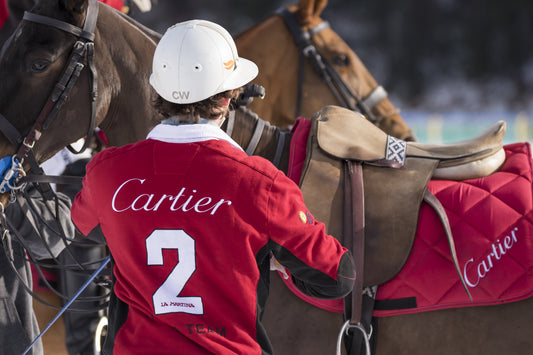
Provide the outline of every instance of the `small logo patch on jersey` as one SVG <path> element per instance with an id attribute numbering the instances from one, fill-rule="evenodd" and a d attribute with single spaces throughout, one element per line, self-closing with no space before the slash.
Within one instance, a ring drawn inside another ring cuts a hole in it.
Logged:
<path id="1" fill-rule="evenodd" d="M 313 222 L 312 216 L 311 215 L 308 211 L 304 212 L 305 211 L 299 211 L 299 217 L 302 223 L 306 224 L 312 224 Z"/>

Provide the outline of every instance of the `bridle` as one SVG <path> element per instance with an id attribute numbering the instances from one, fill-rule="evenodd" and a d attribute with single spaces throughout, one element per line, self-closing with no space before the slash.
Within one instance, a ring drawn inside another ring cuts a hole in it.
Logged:
<path id="1" fill-rule="evenodd" d="M 68 62 L 33 125 L 25 137 L 0 113 L 0 130 L 7 137 L 17 150 L 13 156 L 4 158 L 8 169 L 3 169 L 3 179 L 0 183 L 0 194 L 22 188 L 25 182 L 60 182 L 64 183 L 73 182 L 79 183 L 79 179 L 72 180 L 67 177 L 43 177 L 43 173 L 35 158 L 33 147 L 58 113 L 76 82 L 86 62 L 89 69 L 89 85 L 91 108 L 91 114 L 90 123 L 84 144 L 81 149 L 77 151 L 69 145 L 68 149 L 77 155 L 86 149 L 94 133 L 95 125 L 97 89 L 97 75 L 94 63 L 94 44 L 95 30 L 99 6 L 97 0 L 89 0 L 83 29 L 63 21 L 30 12 L 24 12 L 23 20 L 52 27 L 74 35 L 77 39 L 74 45 Z M 26 159 L 30 165 L 31 171 L 40 175 L 25 176 L 22 164 Z"/>
<path id="2" fill-rule="evenodd" d="M 387 92 L 380 86 L 376 87 L 366 98 L 362 99 L 350 88 L 335 69 L 328 61 L 318 50 L 312 41 L 312 37 L 330 26 L 327 21 L 323 21 L 315 27 L 307 31 L 303 30 L 293 13 L 285 7 L 277 12 L 282 17 L 291 33 L 295 42 L 299 49 L 299 71 L 298 92 L 296 110 L 296 117 L 299 117 L 301 112 L 304 76 L 305 59 L 308 58 L 317 73 L 328 86 L 335 97 L 343 107 L 362 113 L 368 120 L 377 125 L 379 124 L 380 119 L 372 114 L 371 109 L 387 96 Z"/>

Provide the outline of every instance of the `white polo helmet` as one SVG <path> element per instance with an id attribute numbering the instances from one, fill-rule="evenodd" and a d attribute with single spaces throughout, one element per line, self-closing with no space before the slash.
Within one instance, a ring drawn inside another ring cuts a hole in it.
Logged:
<path id="1" fill-rule="evenodd" d="M 168 101 L 180 104 L 186 104 L 201 101 L 218 93 L 238 88 L 253 80 L 258 75 L 258 68 L 252 61 L 239 57 L 236 46 L 232 37 L 224 28 L 217 24 L 203 20 L 192 20 L 176 24 L 169 28 L 163 36 L 156 48 L 153 60 L 153 69 L 149 82 L 159 95 Z"/>

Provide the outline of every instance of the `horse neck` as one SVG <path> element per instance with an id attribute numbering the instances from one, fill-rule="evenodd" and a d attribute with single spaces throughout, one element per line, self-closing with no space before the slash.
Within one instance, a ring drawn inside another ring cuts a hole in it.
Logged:
<path id="1" fill-rule="evenodd" d="M 293 39 L 282 19 L 279 15 L 274 15 L 236 36 L 236 43 L 240 56 L 254 61 L 260 69 L 257 78 L 253 81 L 267 89 L 265 99 L 256 99 L 249 106 L 254 112 L 258 112 L 267 121 L 274 122 L 284 130 L 294 123 L 296 109 L 295 104 L 297 97 L 297 82 L 298 62 L 299 54 Z"/>
<path id="2" fill-rule="evenodd" d="M 145 138 L 150 129 L 157 123 L 157 114 L 151 102 L 152 94 L 148 79 L 152 68 L 152 58 L 160 35 L 141 25 L 119 12 L 100 5 L 100 11 L 95 42 L 95 58 L 99 75 L 99 103 L 98 112 L 103 114 L 99 121 L 102 129 L 111 145 L 119 146 Z"/>
<path id="3" fill-rule="evenodd" d="M 283 133 L 279 127 L 271 125 L 246 108 L 236 109 L 234 127 L 231 137 L 245 150 L 246 150 L 251 141 L 259 121 L 264 123 L 260 139 L 253 155 L 260 156 L 272 162 L 274 161 L 281 135 L 285 134 L 285 139 L 282 152 L 281 159 L 277 167 L 281 170 L 287 173 L 288 169 L 289 155 L 291 135 L 288 133 Z M 227 123 L 225 123 L 222 129 L 226 129 Z"/>

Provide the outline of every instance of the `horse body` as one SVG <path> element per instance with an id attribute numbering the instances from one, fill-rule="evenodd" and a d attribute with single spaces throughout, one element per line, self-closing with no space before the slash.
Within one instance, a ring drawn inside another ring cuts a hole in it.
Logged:
<path id="1" fill-rule="evenodd" d="M 403 354 L 407 355 L 428 354 L 498 354 L 502 353 L 517 354 L 528 353 L 533 343 L 530 333 L 529 321 L 526 315 L 530 314 L 533 298 L 521 301 L 493 306 L 458 308 L 404 315 L 377 318 L 373 341 L 376 345 L 376 354 Z M 292 293 L 276 272 L 272 272 L 270 292 L 262 321 L 272 342 L 276 354 L 307 354 L 314 355 L 335 353 L 336 341 L 344 321 L 342 314 L 330 312 L 311 305 Z M 255 127 L 253 118 L 237 114 L 233 137 L 240 144 L 246 147 Z M 270 128 L 264 131 L 256 153 L 270 160 L 273 159 L 272 141 L 277 142 L 279 136 L 275 129 Z M 332 198 L 330 191 L 325 194 L 323 185 L 318 185 L 315 192 L 323 200 L 306 205 L 315 216 L 330 212 L 320 210 L 329 205 Z M 327 225 L 328 230 L 334 230 L 341 234 L 342 227 L 338 225 L 339 221 L 332 221 L 335 225 Z M 291 135 L 285 145 L 290 146 Z M 365 269 L 365 278 L 368 271 L 375 272 Z"/>

